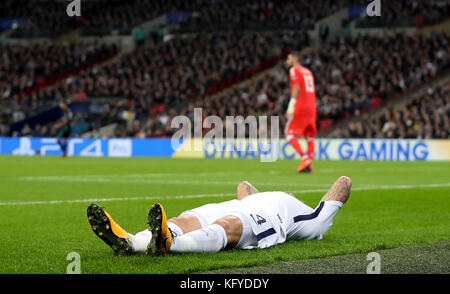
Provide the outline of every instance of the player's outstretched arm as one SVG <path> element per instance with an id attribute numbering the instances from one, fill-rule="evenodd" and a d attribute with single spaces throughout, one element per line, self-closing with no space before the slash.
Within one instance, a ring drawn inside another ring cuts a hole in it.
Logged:
<path id="1" fill-rule="evenodd" d="M 345 203 L 349 197 L 352 185 L 352 182 L 350 178 L 345 176 L 340 176 L 336 181 L 330 189 L 323 197 L 320 201 L 331 201 L 329 200 L 339 201 L 343 203 Z"/>
<path id="2" fill-rule="evenodd" d="M 244 181 L 238 185 L 237 192 L 237 199 L 240 200 L 241 200 L 246 197 L 253 194 L 259 193 L 259 191 L 251 184 L 247 181 Z"/>

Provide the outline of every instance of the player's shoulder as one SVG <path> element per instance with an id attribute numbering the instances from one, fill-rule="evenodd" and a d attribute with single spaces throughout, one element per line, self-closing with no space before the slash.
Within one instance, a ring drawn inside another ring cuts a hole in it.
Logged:
<path id="1" fill-rule="evenodd" d="M 312 75 L 312 73 L 309 69 L 305 67 L 300 65 L 299 68 L 299 72 L 304 75 Z"/>
<path id="2" fill-rule="evenodd" d="M 299 77 L 307 75 L 312 75 L 312 72 L 307 68 L 303 66 L 299 65 L 297 66 L 295 66 L 290 69 L 290 73 L 291 77 L 295 80 L 296 77 Z"/>
<path id="3" fill-rule="evenodd" d="M 296 72 L 296 66 L 295 68 L 294 66 L 290 68 L 289 72 L 291 76 L 295 76 Z"/>
<path id="4" fill-rule="evenodd" d="M 292 80 L 296 80 L 297 78 L 298 77 L 302 75 L 301 70 L 301 66 L 299 65 L 297 66 L 295 66 L 291 67 L 289 72 L 292 79 Z"/>

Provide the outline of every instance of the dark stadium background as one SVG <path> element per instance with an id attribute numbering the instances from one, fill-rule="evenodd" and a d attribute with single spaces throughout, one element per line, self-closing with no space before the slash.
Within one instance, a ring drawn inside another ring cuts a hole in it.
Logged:
<path id="1" fill-rule="evenodd" d="M 449 11 L 448 1 L 381 1 L 381 16 L 361 17 L 370 1 L 296 1 L 292 0 L 270 1 L 257 0 L 247 1 L 149 1 L 81 0 L 81 17 L 68 17 L 66 11 L 67 1 L 17 0 L 0 2 L 0 57 L 0 136 L 56 136 L 54 123 L 58 118 L 57 101 L 68 98 L 76 118 L 72 121 L 73 136 L 100 137 L 99 128 L 114 124 L 107 137 L 171 137 L 170 117 L 192 112 L 193 107 L 202 107 L 205 115 L 280 115 L 282 130 L 285 123 L 284 113 L 290 95 L 286 69 L 281 63 L 290 50 L 300 50 L 304 53 L 303 64 L 311 69 L 315 76 L 318 101 L 318 122 L 320 136 L 364 138 L 449 138 L 449 104 L 448 83 L 436 85 L 437 81 L 447 78 L 449 66 L 449 36 L 446 24 Z"/>

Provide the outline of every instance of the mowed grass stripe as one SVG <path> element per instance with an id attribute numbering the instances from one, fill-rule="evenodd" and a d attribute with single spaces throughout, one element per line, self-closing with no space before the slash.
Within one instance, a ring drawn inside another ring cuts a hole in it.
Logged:
<path id="1" fill-rule="evenodd" d="M 220 193 L 218 194 L 208 194 L 186 195 L 160 196 L 125 197 L 115 198 L 91 198 L 87 199 L 65 200 L 34 201 L 8 202 L 0 202 L 0 206 L 34 205 L 68 204 L 73 203 L 103 202 L 118 201 L 131 201 L 154 200 L 186 199 L 201 198 L 210 198 L 232 196 L 236 194 L 230 193 Z M 411 189 L 420 188 L 420 189 L 429 188 L 433 188 L 450 187 L 450 183 L 446 183 L 442 184 L 411 185 L 385 186 L 372 186 L 352 188 L 352 191 L 381 190 Z M 329 189 L 315 189 L 311 190 L 294 190 L 289 192 L 300 194 L 327 192 Z"/>

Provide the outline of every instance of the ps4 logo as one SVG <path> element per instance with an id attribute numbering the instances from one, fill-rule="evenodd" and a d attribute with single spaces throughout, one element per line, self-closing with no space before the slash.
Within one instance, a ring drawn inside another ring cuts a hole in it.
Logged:
<path id="1" fill-rule="evenodd" d="M 371 17 L 376 16 L 381 16 L 381 0 L 374 0 L 367 6 L 366 11 L 367 16 Z"/>
<path id="2" fill-rule="evenodd" d="M 132 155 L 132 141 L 129 139 L 110 139 L 108 142 L 108 155 L 112 157 L 131 157 Z"/>
<path id="3" fill-rule="evenodd" d="M 66 12 L 69 17 L 77 16 L 81 16 L 81 0 L 69 0 L 67 1 L 72 1 L 67 5 Z"/>

